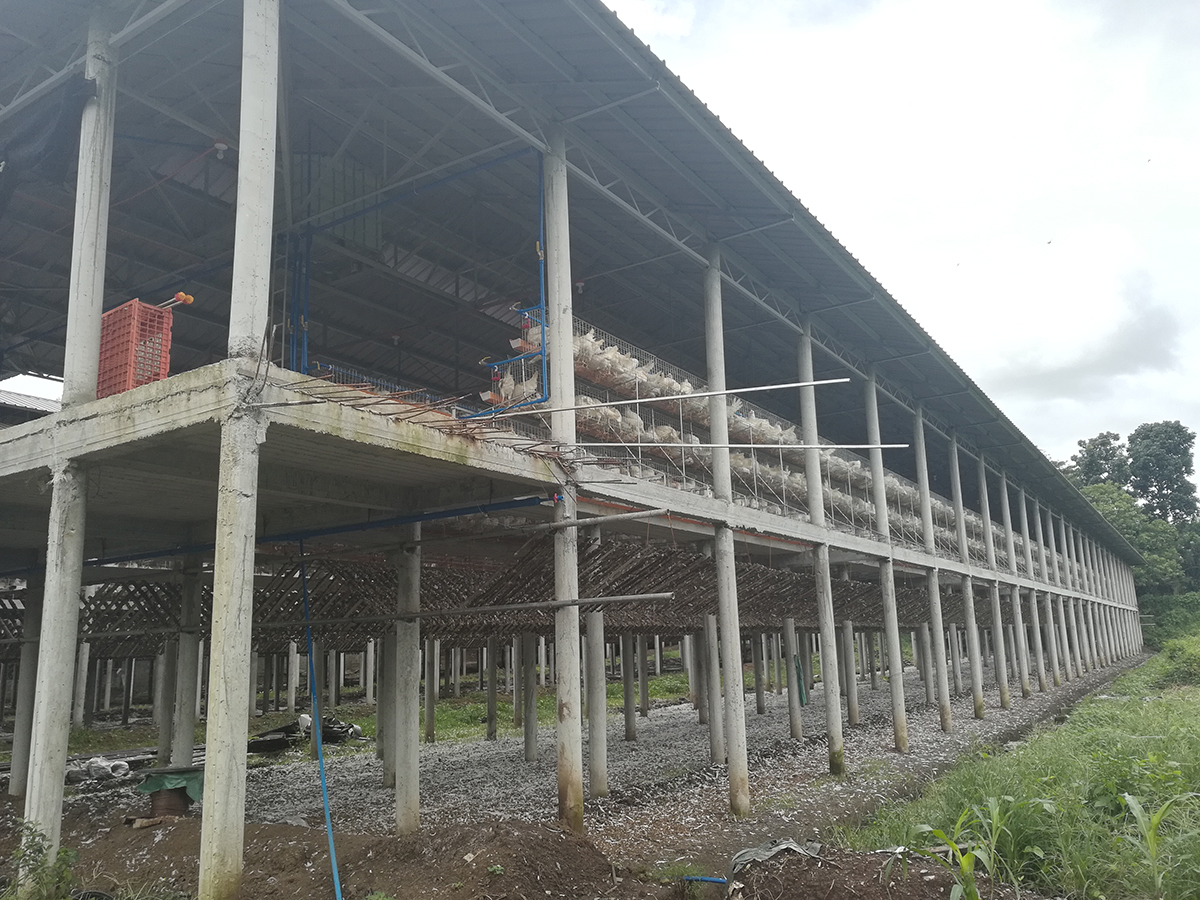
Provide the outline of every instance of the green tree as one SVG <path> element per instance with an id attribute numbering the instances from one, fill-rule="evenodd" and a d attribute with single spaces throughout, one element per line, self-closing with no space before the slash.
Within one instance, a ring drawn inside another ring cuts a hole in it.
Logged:
<path id="1" fill-rule="evenodd" d="M 1125 490 L 1110 482 L 1081 487 L 1084 495 L 1145 559 L 1145 565 L 1132 567 L 1138 593 L 1161 594 L 1175 594 L 1185 586 L 1185 575 L 1181 563 L 1177 530 L 1165 521 L 1150 517 Z"/>
<path id="2" fill-rule="evenodd" d="M 1123 487 L 1128 486 L 1131 478 L 1130 462 L 1126 445 L 1121 442 L 1119 434 L 1107 430 L 1092 438 L 1076 441 L 1080 451 L 1070 457 L 1070 463 L 1063 466 L 1064 472 L 1081 487 L 1108 482 Z"/>
<path id="3" fill-rule="evenodd" d="M 1135 498 L 1140 501 L 1147 513 L 1155 518 L 1178 525 L 1192 520 L 1197 514 L 1196 487 L 1187 477 L 1193 474 L 1193 447 L 1196 434 L 1177 421 L 1140 424 L 1129 436 L 1128 449 L 1130 473 L 1130 487 Z"/>

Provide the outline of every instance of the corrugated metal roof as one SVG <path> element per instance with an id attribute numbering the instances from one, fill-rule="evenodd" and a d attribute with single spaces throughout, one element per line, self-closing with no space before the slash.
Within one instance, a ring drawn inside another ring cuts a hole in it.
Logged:
<path id="1" fill-rule="evenodd" d="M 720 241 L 728 263 L 727 354 L 731 384 L 784 383 L 794 376 L 795 335 L 763 306 L 812 321 L 819 343 L 834 353 L 820 362 L 821 374 L 844 374 L 846 364 L 877 372 L 886 391 L 907 406 L 921 405 L 934 422 L 1132 561 L 1137 554 L 880 283 L 600 0 L 382 0 L 370 10 L 371 34 L 353 20 L 358 7 L 330 0 L 293 0 L 284 7 L 288 97 L 284 152 L 337 154 L 377 168 L 392 197 L 521 148 L 551 120 L 563 121 L 572 165 L 572 274 L 587 287 L 576 299 L 578 315 L 686 369 L 704 371 L 698 255 L 707 241 Z M 235 171 L 240 21 L 236 4 L 187 3 L 121 51 L 110 253 L 109 304 L 186 288 L 198 302 L 176 311 L 172 361 L 175 372 L 222 357 L 228 304 L 232 214 L 228 185 Z M 536 170 L 528 158 L 483 171 L 386 208 L 382 228 L 386 246 L 407 248 L 409 281 L 363 276 L 362 260 L 327 247 L 313 261 L 312 355 L 366 369 L 383 366 L 393 334 L 408 334 L 411 363 L 394 362 L 399 376 L 450 379 L 446 361 L 471 365 L 464 347 L 496 341 L 495 356 L 506 355 L 501 332 L 477 317 L 506 311 L 474 306 L 464 291 L 453 297 L 448 273 L 461 272 L 487 297 L 528 297 L 536 288 Z M 26 293 L 0 294 L 0 303 L 18 311 L 6 349 L 6 365 L 51 372 L 60 366 L 73 196 L 61 185 L 22 185 L 0 232 L 0 278 Z M 59 70 L 78 54 L 87 5 L 51 0 L 12 11 L 11 34 L 0 33 L 0 107 L 19 97 L 31 72 Z M 856 385 L 823 391 L 821 425 L 835 441 L 862 434 L 861 387 Z M 910 413 L 895 402 L 881 408 L 885 440 L 911 434 Z M 283 227 L 306 219 L 300 198 L 281 197 L 275 219 Z M 204 148 L 219 141 L 232 145 L 224 159 Z M 164 4 L 151 1 L 130 9 L 137 16 Z M 944 461 L 945 447 L 930 446 L 935 463 Z M 281 277 L 277 298 L 292 286 Z M 434 291 L 453 303 L 431 302 Z M 290 261 L 280 248 L 281 272 Z"/>
<path id="2" fill-rule="evenodd" d="M 0 406 L 23 410 L 40 411 L 48 414 L 58 412 L 62 406 L 58 400 L 48 399 L 0 389 Z"/>

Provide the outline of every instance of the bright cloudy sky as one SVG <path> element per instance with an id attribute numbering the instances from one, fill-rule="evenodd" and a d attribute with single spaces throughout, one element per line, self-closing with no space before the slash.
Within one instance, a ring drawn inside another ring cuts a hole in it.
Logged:
<path id="1" fill-rule="evenodd" d="M 1200 3 L 1195 0 L 1014 0 L 991 4 L 953 0 L 605 0 L 793 191 L 1039 446 L 1055 459 L 1069 457 L 1077 440 L 1109 429 L 1125 435 L 1141 422 L 1177 419 L 1200 431 L 1200 45 Z"/>

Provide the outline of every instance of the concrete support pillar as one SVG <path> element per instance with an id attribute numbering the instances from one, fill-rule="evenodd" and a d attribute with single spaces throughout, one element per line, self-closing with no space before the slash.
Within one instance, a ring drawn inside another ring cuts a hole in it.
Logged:
<path id="1" fill-rule="evenodd" d="M 982 687 L 982 659 L 980 651 L 980 637 L 976 622 L 972 579 L 964 574 L 961 579 L 969 667 L 975 718 L 983 718 L 985 714 Z M 949 452 L 950 476 L 960 556 L 963 563 L 970 564 L 970 558 L 962 491 L 957 438 L 952 436 Z"/>
<path id="2" fill-rule="evenodd" d="M 718 613 L 722 669 L 725 681 L 724 718 L 725 749 L 729 773 L 729 800 L 731 812 L 736 816 L 749 815 L 750 805 L 741 651 L 741 639 L 732 530 L 725 523 L 715 523 L 714 528 L 714 560 L 716 564 Z M 719 248 L 708 247 L 703 283 L 706 358 L 709 390 L 724 391 L 726 386 L 720 259 Z M 718 500 L 732 502 L 732 485 L 728 449 L 722 446 L 729 443 L 727 397 L 715 396 L 709 399 L 710 435 L 713 445 L 711 464 L 714 494 Z"/>
<path id="3" fill-rule="evenodd" d="M 951 622 L 949 626 L 949 638 L 951 657 L 951 669 L 953 677 L 954 691 L 956 695 L 961 695 L 963 691 L 961 648 L 961 641 L 957 623 Z"/>
<path id="4" fill-rule="evenodd" d="M 800 651 L 805 687 L 810 694 L 815 684 L 815 679 L 812 662 L 812 654 L 813 650 L 812 635 L 809 631 L 803 631 L 800 635 Z"/>
<path id="5" fill-rule="evenodd" d="M 191 766 L 194 754 L 198 681 L 196 674 L 200 666 L 200 617 L 201 587 L 199 583 L 199 558 L 189 555 L 183 562 L 180 618 L 181 628 L 178 636 L 177 671 L 175 686 L 175 714 L 173 725 L 170 766 Z"/>
<path id="6" fill-rule="evenodd" d="M 522 636 L 515 636 L 512 641 L 510 652 L 507 678 L 510 684 L 510 689 L 513 699 L 513 725 L 517 728 L 522 728 L 524 719 L 524 676 L 523 651 L 524 641 Z"/>
<path id="7" fill-rule="evenodd" d="M 694 676 L 695 702 L 698 724 L 708 725 L 707 666 L 707 657 L 706 644 L 703 629 L 692 636 L 690 659 L 691 671 Z"/>
<path id="8" fill-rule="evenodd" d="M 420 687 L 420 620 L 415 618 L 398 618 L 395 624 L 394 640 L 395 652 L 389 655 L 386 668 L 389 679 L 387 697 L 391 710 L 389 718 L 393 733 L 389 737 L 395 749 L 395 817 L 397 834 L 413 834 L 419 827 L 419 736 L 418 732 Z M 421 572 L 420 523 L 412 523 L 400 527 L 401 548 L 392 555 L 397 578 L 396 611 L 398 616 L 410 616 L 420 611 Z"/>
<path id="9" fill-rule="evenodd" d="M 869 669 L 870 685 L 872 691 L 877 691 L 880 686 L 880 672 L 877 657 L 877 632 L 869 631 L 863 634 L 865 655 Z"/>
<path id="10" fill-rule="evenodd" d="M 589 794 L 593 797 L 608 796 L 607 767 L 607 683 L 605 671 L 605 642 L 603 613 L 599 611 L 587 613 L 586 620 L 587 676 L 585 680 L 587 691 L 589 765 Z"/>
<path id="11" fill-rule="evenodd" d="M 522 671 L 524 711 L 523 716 L 524 755 L 527 762 L 534 762 L 537 758 L 537 699 L 538 695 L 537 672 L 537 636 L 531 633 L 524 633 L 522 637 Z"/>
<path id="12" fill-rule="evenodd" d="M 766 705 L 764 687 L 764 672 L 763 643 L 760 635 L 752 635 L 750 641 L 751 646 L 754 686 L 756 701 L 756 714 L 761 715 L 766 714 Z"/>
<path id="13" fill-rule="evenodd" d="M 721 658 L 716 617 L 710 614 L 705 616 L 704 645 L 704 666 L 706 675 L 710 750 L 710 760 L 715 764 L 724 764 L 726 760 L 726 751 L 721 680 Z"/>
<path id="14" fill-rule="evenodd" d="M 424 699 L 424 742 L 433 744 L 436 740 L 435 725 L 436 704 L 438 697 L 438 688 L 440 677 L 440 654 L 435 639 L 426 636 L 424 643 L 425 672 Z"/>
<path id="15" fill-rule="evenodd" d="M 950 732 L 952 728 L 952 721 L 941 601 L 940 596 L 940 583 L 938 569 L 929 569 L 926 574 L 930 613 L 929 627 L 931 631 L 930 650 L 934 674 L 933 681 L 936 687 L 936 699 L 939 709 L 939 722 L 943 731 Z M 928 685 L 927 687 L 927 699 L 933 699 Z"/>
<path id="16" fill-rule="evenodd" d="M 24 796 L 27 786 L 38 663 L 38 651 L 42 618 L 44 583 L 44 575 L 34 575 L 27 579 L 24 600 L 24 610 L 22 622 L 22 642 L 15 702 L 13 740 L 8 793 L 14 796 Z"/>
<path id="17" fill-rule="evenodd" d="M 838 681 L 837 641 L 828 544 L 817 544 L 813 550 L 813 564 L 817 595 L 818 617 L 821 640 L 821 671 L 824 693 L 830 773 L 838 777 L 845 773 L 844 746 L 841 717 L 841 699 Z M 821 470 L 815 387 L 809 386 L 799 388 L 800 399 L 802 440 L 805 445 L 805 465 L 810 523 L 819 528 L 825 527 L 823 478 Z M 813 355 L 810 326 L 806 325 L 801 335 L 798 349 L 800 381 L 814 381 Z M 881 568 L 881 586 L 887 591 Z M 885 559 L 881 565 L 890 564 Z"/>
<path id="18" fill-rule="evenodd" d="M 623 705 L 625 732 L 625 741 L 636 741 L 636 673 L 635 656 L 636 638 L 631 632 L 621 634 L 621 666 L 623 693 Z"/>
<path id="19" fill-rule="evenodd" d="M 649 711 L 649 694 L 648 690 L 649 664 L 647 657 L 647 636 L 639 633 L 636 638 L 637 671 L 638 677 L 638 708 L 640 717 L 648 717 Z"/>
<path id="20" fill-rule="evenodd" d="M 259 654 L 251 650 L 249 661 L 249 676 L 248 685 L 249 691 L 247 713 L 250 718 L 254 717 L 258 714 L 257 701 L 260 664 Z"/>
<path id="21" fill-rule="evenodd" d="M 852 620 L 844 620 L 842 624 L 842 644 L 841 651 L 845 674 L 848 724 L 852 726 L 860 724 L 860 718 L 858 698 L 853 625 Z"/>
<path id="22" fill-rule="evenodd" d="M 296 641 L 290 641 L 288 645 L 287 664 L 287 684 L 286 703 L 287 713 L 292 714 L 296 713 L 297 693 L 300 677 L 300 664 L 298 648 Z"/>
<path id="23" fill-rule="evenodd" d="M 76 649 L 76 658 L 72 716 L 72 726 L 76 728 L 84 727 L 86 704 L 86 691 L 90 661 L 90 643 L 81 641 Z M 128 702 L 124 706 L 123 720 L 122 724 L 128 724 Z M 125 696 L 128 697 L 128 676 L 126 682 Z"/>
<path id="24" fill-rule="evenodd" d="M 936 679 L 936 668 L 933 658 L 933 643 L 929 623 L 922 623 L 918 634 L 920 647 L 922 666 L 925 675 L 924 680 L 925 687 L 926 705 L 932 705 L 937 702 Z"/>
<path id="25" fill-rule="evenodd" d="M 251 416 L 235 412 L 222 427 L 221 469 L 218 496 L 210 674 L 206 764 L 205 809 L 201 830 L 199 900 L 227 900 L 239 894 L 242 874 L 247 725 L 245 715 L 252 607 L 258 454 L 263 429 Z M 260 360 L 266 345 L 273 234 L 279 55 L 279 0 L 243 0 L 241 95 L 238 146 L 238 180 L 228 345 L 230 357 Z"/>
<path id="26" fill-rule="evenodd" d="M 397 669 L 398 641 L 394 622 L 391 630 L 386 633 L 379 646 L 380 685 L 377 701 L 376 755 L 382 762 L 382 788 L 395 791 L 396 786 L 397 750 L 400 726 L 397 715 L 397 693 L 399 689 Z M 420 739 L 420 679 L 421 667 L 419 636 L 415 655 L 416 683 L 411 687 L 418 707 L 411 721 L 404 725 Z M 390 561 L 394 568 L 397 562 L 394 553 Z"/>
<path id="27" fill-rule="evenodd" d="M 788 700 L 789 722 L 791 737 L 796 740 L 803 740 L 801 690 L 800 680 L 797 676 L 797 661 L 798 649 L 794 618 L 789 617 L 784 619 L 783 639 L 788 687 L 787 696 Z"/>
<path id="28" fill-rule="evenodd" d="M 367 640 L 365 651 L 362 658 L 362 664 L 360 678 L 364 688 L 364 699 L 367 704 L 372 704 L 376 703 L 375 692 L 375 675 L 376 665 L 375 654 L 376 640 Z"/>
<path id="29" fill-rule="evenodd" d="M 1079 626 L 1076 610 L 1076 603 L 1074 598 L 1068 597 L 1064 599 L 1066 610 L 1066 620 L 1068 631 L 1068 642 L 1071 654 L 1071 660 L 1076 677 L 1081 677 L 1085 672 L 1083 665 L 1083 660 Z"/>
<path id="30" fill-rule="evenodd" d="M 97 6 L 89 24 L 84 74 L 96 84 L 96 97 L 85 104 L 81 119 L 66 333 L 62 403 L 65 408 L 95 400 L 99 370 L 99 353 L 106 268 L 117 79 L 117 51 L 108 45 L 110 34 L 103 10 Z"/>
<path id="31" fill-rule="evenodd" d="M 60 833 L 63 791 L 63 782 L 72 712 L 70 678 L 65 678 L 61 661 L 70 661 L 76 656 L 85 525 L 86 473 L 73 462 L 53 469 L 43 611 L 39 640 L 39 652 L 43 660 L 60 660 L 60 665 L 41 665 L 37 670 L 32 721 L 25 810 L 25 818 L 48 838 L 50 858 L 57 852 Z"/>
<path id="32" fill-rule="evenodd" d="M 168 765 L 171 758 L 176 697 L 178 646 L 177 640 L 173 635 L 165 642 L 156 693 L 159 700 L 157 708 L 159 734 L 156 759 L 159 765 Z"/>
<path id="33" fill-rule="evenodd" d="M 1058 687 L 1063 683 L 1063 676 L 1060 667 L 1059 652 L 1060 632 L 1055 623 L 1053 595 L 1048 592 L 1043 595 L 1043 616 L 1045 623 L 1045 635 L 1048 648 L 1050 663 L 1050 672 L 1053 686 Z"/>
<path id="34" fill-rule="evenodd" d="M 544 156 L 545 274 L 546 282 L 551 420 L 551 439 L 565 445 L 573 445 L 576 439 L 573 340 L 573 291 L 571 271 L 569 203 L 565 137 L 561 127 L 548 130 L 549 152 Z M 559 607 L 555 613 L 555 667 L 557 706 L 558 816 L 570 830 L 581 834 L 584 827 L 583 810 L 582 711 L 579 609 L 575 606 Z M 555 600 L 578 599 L 578 529 L 571 527 L 554 532 L 554 560 Z M 574 485 L 564 486 L 554 510 L 555 522 L 568 522 L 576 519 L 576 498 Z"/>
<path id="35" fill-rule="evenodd" d="M 486 739 L 490 741 L 498 740 L 498 671 L 497 662 L 498 642 L 495 637 L 488 637 L 485 661 L 486 668 L 487 710 Z"/>
<path id="36" fill-rule="evenodd" d="M 1008 710 L 1011 706 L 1008 671 L 1008 655 L 1006 649 L 1005 626 L 1002 616 L 1003 608 L 1001 602 L 998 582 L 993 581 L 988 585 L 991 604 L 994 673 L 1000 694 L 1000 707 Z"/>
<path id="37" fill-rule="evenodd" d="M 1069 682 L 1075 679 L 1078 669 L 1073 664 L 1073 657 L 1069 631 L 1063 596 L 1057 593 L 1055 600 L 1059 632 L 1057 636 L 1059 644 L 1062 650 L 1062 661 L 1065 678 Z"/>
<path id="38" fill-rule="evenodd" d="M 879 572 L 884 623 L 884 638 L 889 652 L 899 659 L 900 641 L 893 564 L 890 557 L 880 561 Z M 870 469 L 872 474 L 872 498 L 875 528 L 885 541 L 890 541 L 890 525 L 886 494 L 882 449 L 876 447 L 868 451 Z M 894 747 L 900 753 L 908 751 L 908 738 L 903 677 L 888 679 L 892 711 Z M 868 443 L 877 445 L 882 442 L 878 405 L 877 377 L 873 369 L 868 372 L 864 388 L 864 398 Z M 914 440 L 918 431 L 924 440 L 919 411 L 914 424 Z M 922 448 L 916 450 L 919 470 L 922 464 Z"/>
<path id="39" fill-rule="evenodd" d="M 200 897 L 204 900 L 225 900 L 238 895 L 241 883 L 245 789 L 248 694 L 253 600 L 259 447 L 265 428 L 250 414 L 233 414 L 222 427 L 215 552 L 206 748 L 205 811 L 201 832 L 200 861 Z"/>

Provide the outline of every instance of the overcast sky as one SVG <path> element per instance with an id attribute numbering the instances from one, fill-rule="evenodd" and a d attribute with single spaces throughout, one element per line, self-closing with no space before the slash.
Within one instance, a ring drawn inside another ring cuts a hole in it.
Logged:
<path id="1" fill-rule="evenodd" d="M 1076 440 L 1110 429 L 1125 435 L 1141 422 L 1175 419 L 1200 430 L 1200 68 L 1200 3 L 1195 0 L 1009 0 L 1003 4 L 946 0 L 609 0 L 618 13 L 794 192 L 1038 445 L 1056 460 L 1070 456 Z"/>
<path id="2" fill-rule="evenodd" d="M 989 4 L 960 0 L 605 0 L 777 175 L 1039 446 L 1054 459 L 1069 457 L 1077 440 L 1110 429 L 1124 436 L 1141 422 L 1174 419 L 1200 430 L 1200 22 L 1198 0 L 1017 0 Z"/>

